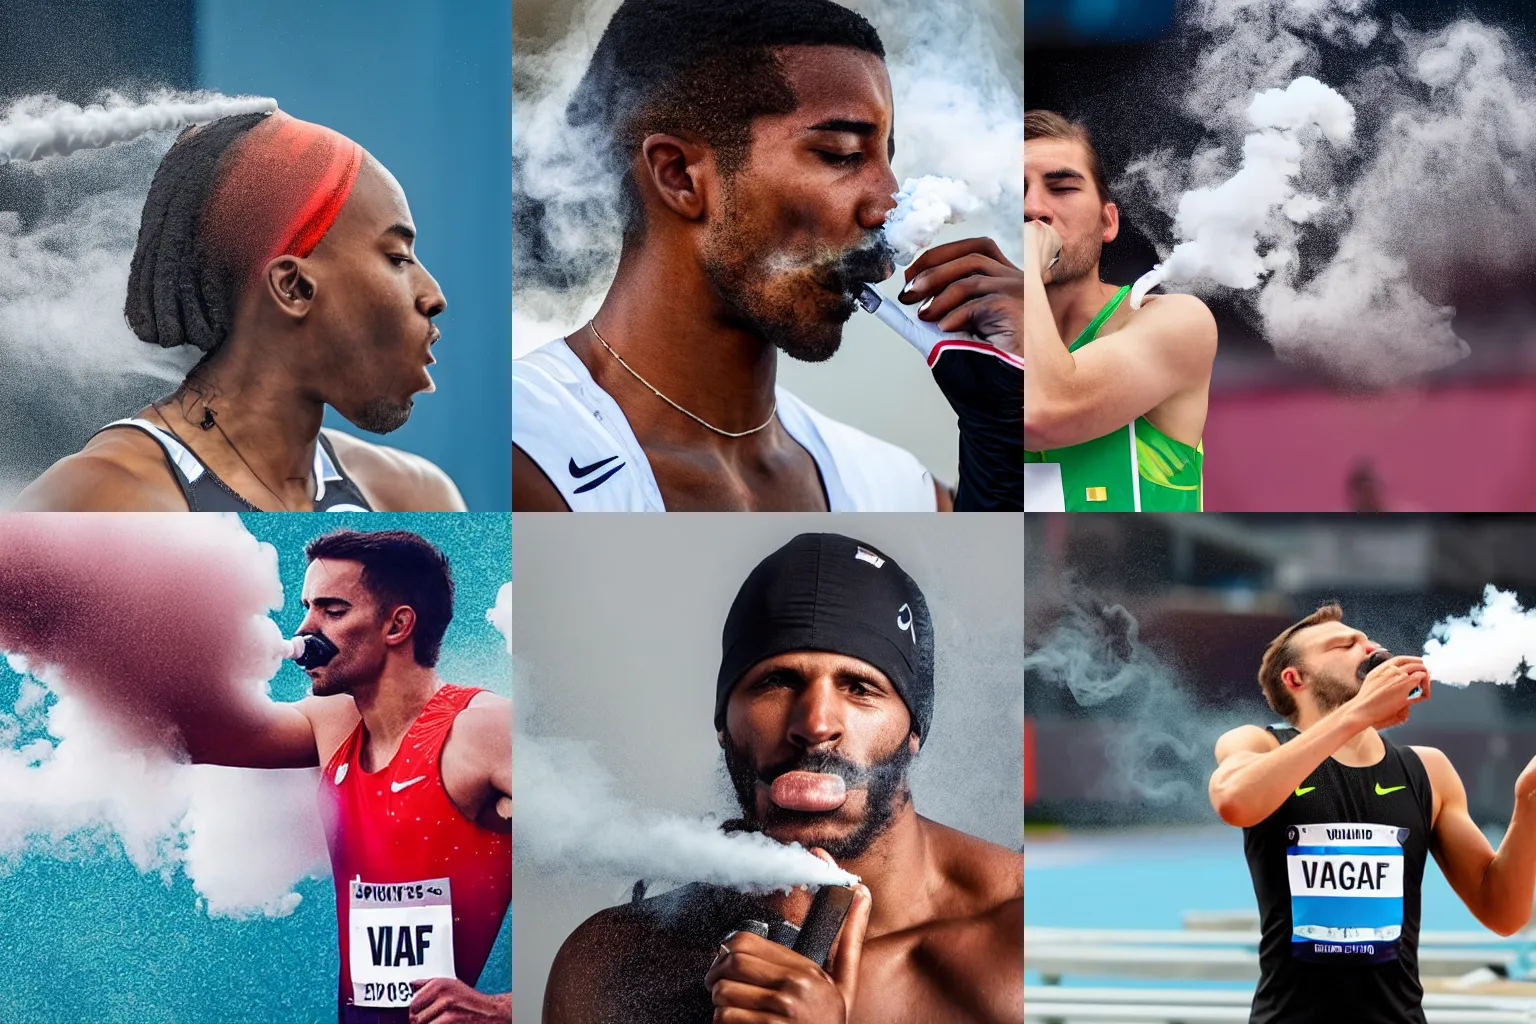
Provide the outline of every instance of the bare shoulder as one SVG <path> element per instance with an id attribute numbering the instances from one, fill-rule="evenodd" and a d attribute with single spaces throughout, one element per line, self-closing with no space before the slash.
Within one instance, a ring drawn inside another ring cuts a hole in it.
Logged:
<path id="1" fill-rule="evenodd" d="M 105 431 L 92 438 L 81 451 L 59 460 L 23 490 L 12 507 L 18 511 L 77 511 L 186 512 L 189 508 L 157 442 L 141 430 L 124 428 Z"/>
<path id="2" fill-rule="evenodd" d="M 1413 745 L 1409 747 L 1418 755 L 1433 783 L 1445 780 L 1459 779 L 1459 775 L 1447 756 L 1440 749 L 1427 746 Z"/>
<path id="3" fill-rule="evenodd" d="M 571 1024 L 583 1024 L 609 1020 L 608 1005 L 616 979 L 616 964 L 622 961 L 628 951 L 644 945 L 652 931 L 626 907 L 613 907 L 601 911 L 588 918 L 566 938 L 553 961 L 546 984 L 543 1019 Z"/>
<path id="4" fill-rule="evenodd" d="M 467 506 L 451 478 L 431 461 L 412 453 L 362 440 L 344 432 L 325 428 L 323 432 L 346 472 L 362 489 L 375 510 L 399 512 L 422 511 L 467 511 Z"/>
<path id="5" fill-rule="evenodd" d="M 1266 753 L 1277 749 L 1280 745 L 1278 738 L 1274 734 L 1263 728 L 1249 724 L 1232 729 L 1222 735 L 1218 740 L 1215 748 L 1217 760 L 1220 761 L 1233 754 L 1241 752 Z"/>
<path id="6" fill-rule="evenodd" d="M 471 701 L 455 718 L 453 732 L 456 736 L 477 743 L 494 741 L 498 745 L 509 744 L 513 724 L 512 703 L 509 699 L 483 690 L 474 696 Z"/>
<path id="7" fill-rule="evenodd" d="M 1209 308 L 1198 296 L 1180 293 L 1148 297 L 1140 310 L 1132 314 L 1127 326 L 1165 340 L 1192 361 L 1213 362 L 1217 346 L 1217 324 Z"/>
<path id="8" fill-rule="evenodd" d="M 523 449 L 514 444 L 512 450 L 512 495 L 514 512 L 527 511 L 543 511 L 566 512 L 570 511 L 568 504 L 544 471 Z"/>
<path id="9" fill-rule="evenodd" d="M 954 886 L 960 902 L 968 905 L 972 913 L 989 911 L 1016 898 L 1021 898 L 1023 890 L 1023 853 L 926 819 L 921 819 L 936 854 L 940 869 Z"/>

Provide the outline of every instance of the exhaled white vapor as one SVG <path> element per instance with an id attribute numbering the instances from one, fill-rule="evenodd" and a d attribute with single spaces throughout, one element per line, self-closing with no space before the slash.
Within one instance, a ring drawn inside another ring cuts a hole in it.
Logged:
<path id="1" fill-rule="evenodd" d="M 1190 190 L 1180 199 L 1174 227 L 1181 240 L 1165 260 L 1135 282 L 1131 295 L 1131 308 L 1139 308 L 1147 291 L 1161 283 L 1208 279 L 1225 286 L 1242 289 L 1255 288 L 1267 274 L 1287 264 L 1293 255 L 1283 247 L 1260 253 L 1263 246 L 1279 239 L 1272 220 L 1280 215 L 1293 224 L 1306 223 L 1325 206 L 1323 199 L 1298 193 L 1294 181 L 1302 168 L 1303 147 L 1297 132 L 1317 124 L 1331 144 L 1345 146 L 1353 137 L 1355 115 L 1352 105 L 1332 89 L 1308 75 L 1293 80 L 1285 90 L 1271 89 L 1258 93 L 1247 108 L 1248 119 L 1257 130 L 1244 139 L 1242 164 L 1237 173 L 1217 186 Z"/>
<path id="2" fill-rule="evenodd" d="M 289 914 L 299 902 L 296 884 L 329 871 L 315 802 L 316 772 L 251 770 L 182 764 L 165 707 L 197 702 L 233 717 L 267 701 L 267 682 L 282 662 L 284 642 L 268 611 L 283 604 L 274 548 L 257 542 L 234 516 L 161 517 L 117 515 L 0 518 L 0 644 L 11 670 L 24 676 L 13 716 L 0 712 L 0 861 L 27 854 L 70 856 L 116 846 L 144 874 L 184 870 L 211 915 Z"/>
<path id="3" fill-rule="evenodd" d="M 899 192 L 892 195 L 898 204 L 887 215 L 883 230 L 885 240 L 895 251 L 895 261 L 902 266 L 910 264 L 922 249 L 928 247 L 944 226 L 960 222 L 981 208 L 981 201 L 972 195 L 965 182 L 942 176 L 927 175 L 905 180 Z"/>
<path id="4" fill-rule="evenodd" d="M 726 834 L 709 821 L 643 810 L 612 794 L 607 776 L 580 742 L 519 735 L 515 741 L 516 822 L 514 855 L 548 867 L 601 872 L 659 881 L 704 882 L 746 890 L 769 890 L 808 884 L 851 884 L 857 877 L 825 863 L 797 844 L 784 845 L 756 833 Z"/>
<path id="5" fill-rule="evenodd" d="M 1475 682 L 1489 682 L 1512 685 L 1523 675 L 1522 667 L 1536 667 L 1536 609 L 1523 609 L 1516 594 L 1488 585 L 1484 589 L 1483 602 L 1463 616 L 1451 616 L 1435 624 L 1424 646 L 1424 661 L 1434 682 L 1462 686 Z"/>
<path id="6" fill-rule="evenodd" d="M 100 103 L 82 107 L 46 96 L 31 97 L 12 106 L 0 119 L 0 164 L 12 160 L 30 161 L 83 149 L 101 148 L 130 140 L 149 132 L 194 124 L 240 114 L 277 110 L 277 100 L 264 97 L 229 97 L 214 93 L 161 93 L 146 102 L 136 103 L 112 94 Z"/>
<path id="7" fill-rule="evenodd" d="M 512 603 L 513 587 L 509 581 L 499 588 L 494 606 L 486 612 L 486 620 L 492 624 L 502 636 L 509 654 L 513 653 L 512 648 Z"/>

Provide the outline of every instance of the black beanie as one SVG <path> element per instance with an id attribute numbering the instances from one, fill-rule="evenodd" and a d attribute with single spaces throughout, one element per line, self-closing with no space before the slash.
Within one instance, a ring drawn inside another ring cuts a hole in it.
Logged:
<path id="1" fill-rule="evenodd" d="M 801 534 L 760 562 L 741 587 L 728 614 L 722 634 L 722 657 L 717 683 L 715 727 L 722 730 L 730 690 L 753 665 L 782 653 L 805 650 L 830 652 L 862 660 L 883 672 L 907 705 L 920 742 L 927 738 L 934 698 L 932 621 L 919 586 L 890 558 L 870 545 L 837 534 Z"/>

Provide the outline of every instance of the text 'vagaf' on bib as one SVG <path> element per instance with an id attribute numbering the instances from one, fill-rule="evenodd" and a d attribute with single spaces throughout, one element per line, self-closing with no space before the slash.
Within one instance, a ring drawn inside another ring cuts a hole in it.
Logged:
<path id="1" fill-rule="evenodd" d="M 1350 822 L 1295 825 L 1288 827 L 1287 869 L 1291 896 L 1293 957 L 1304 960 L 1336 963 L 1389 961 L 1396 958 L 1403 925 L 1404 843 L 1410 830 L 1395 826 Z"/>
<path id="2" fill-rule="evenodd" d="M 414 995 L 410 983 L 437 977 L 454 978 L 453 919 L 449 878 L 400 883 L 372 883 L 358 878 L 350 881 L 348 918 L 350 974 L 354 1005 L 366 1007 L 407 1007 Z"/>

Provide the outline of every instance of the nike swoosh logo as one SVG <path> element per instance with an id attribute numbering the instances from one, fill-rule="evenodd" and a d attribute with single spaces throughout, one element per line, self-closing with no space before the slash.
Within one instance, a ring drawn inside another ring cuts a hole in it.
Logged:
<path id="1" fill-rule="evenodd" d="M 578 479 L 584 478 L 596 470 L 620 457 L 616 455 L 598 461 L 583 467 L 578 467 L 573 458 L 568 461 L 568 470 L 572 477 Z"/>
<path id="2" fill-rule="evenodd" d="M 600 476 L 576 488 L 573 493 L 580 494 L 590 491 L 600 486 L 625 466 L 625 463 L 620 463 Z"/>
<path id="3" fill-rule="evenodd" d="M 1388 788 L 1383 788 L 1378 781 L 1375 785 L 1375 791 L 1378 796 L 1384 796 L 1389 794 L 1406 788 L 1405 784 Z"/>
<path id="4" fill-rule="evenodd" d="M 420 776 L 401 782 L 393 782 L 390 787 L 392 793 L 397 793 L 415 784 L 424 780 L 426 776 Z"/>
<path id="5" fill-rule="evenodd" d="M 1315 790 L 1315 786 L 1311 787 L 1298 787 L 1294 792 L 1297 797 L 1303 796 Z"/>

